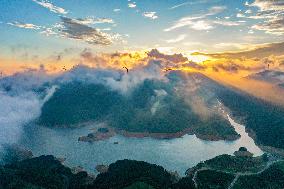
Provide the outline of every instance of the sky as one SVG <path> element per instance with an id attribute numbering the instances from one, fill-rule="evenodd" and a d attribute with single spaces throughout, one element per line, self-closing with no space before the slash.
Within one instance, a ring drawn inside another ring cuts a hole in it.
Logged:
<path id="1" fill-rule="evenodd" d="M 177 70 L 185 74 L 192 72 L 200 73 L 222 84 L 239 89 L 259 98 L 277 104 L 284 105 L 284 0 L 113 0 L 0 0 L 0 124 L 3 120 L 5 135 L 1 136 L 6 141 L 6 136 L 11 136 L 15 140 L 22 125 L 37 117 L 44 102 L 40 98 L 35 92 L 34 87 L 41 88 L 45 83 L 61 77 L 64 81 L 71 81 L 75 78 L 90 81 L 97 80 L 94 74 L 103 72 L 101 82 L 115 86 L 124 90 L 134 86 L 147 79 L 160 79 L 169 72 Z M 190 85 L 185 87 L 187 91 L 196 90 L 196 86 Z M 51 88 L 48 92 L 47 98 L 54 94 L 55 88 Z M 197 105 L 202 104 L 197 99 Z M 118 79 L 117 74 L 123 79 Z"/>
<path id="2" fill-rule="evenodd" d="M 199 52 L 208 54 L 249 50 L 271 44 L 283 41 L 284 29 L 284 0 L 156 0 L 34 0 L 0 0 L 0 60 L 6 69 L 12 70 L 18 64 L 40 64 L 64 57 L 64 64 L 69 61 L 82 61 L 75 57 L 86 49 L 95 53 L 134 52 L 155 49 L 167 54 L 180 53 L 191 58 L 195 61 L 200 62 L 202 58 L 193 59 L 190 53 Z"/>

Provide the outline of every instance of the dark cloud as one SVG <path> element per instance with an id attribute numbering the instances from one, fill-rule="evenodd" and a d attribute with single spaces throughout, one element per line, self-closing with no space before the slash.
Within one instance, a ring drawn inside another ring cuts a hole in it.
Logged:
<path id="1" fill-rule="evenodd" d="M 265 58 L 251 64 L 251 63 L 249 59 L 245 59 L 242 61 L 235 59 L 226 59 L 221 61 L 217 61 L 210 65 L 207 65 L 206 68 L 210 68 L 215 72 L 224 71 L 230 73 L 238 73 L 241 71 L 258 72 L 256 71 L 264 70 L 267 66 L 267 62 L 270 62 L 270 64 L 274 64 L 274 62 L 272 62 L 266 58 Z"/>
<path id="2" fill-rule="evenodd" d="M 166 55 L 166 54 L 161 53 L 156 49 L 152 49 L 149 53 L 148 51 L 148 56 L 151 57 L 160 59 L 164 59 L 172 62 L 175 63 L 185 62 L 189 60 L 181 54 Z"/>
<path id="3" fill-rule="evenodd" d="M 188 67 L 190 67 L 198 70 L 202 70 L 206 69 L 206 66 L 195 63 L 196 62 L 189 61 L 188 63 L 184 64 L 183 65 L 183 66 Z"/>
<path id="4" fill-rule="evenodd" d="M 284 33 L 284 16 L 283 18 L 284 10 L 284 1 L 282 0 L 256 0 L 249 6 L 254 6 L 259 8 L 257 15 L 252 17 L 252 18 L 257 19 L 267 19 L 263 22 L 261 22 L 251 27 L 253 28 L 253 29 L 265 31 L 267 33 L 278 35 L 283 35 Z"/>
<path id="5" fill-rule="evenodd" d="M 282 43 L 274 43 L 266 45 L 263 45 L 259 47 L 252 50 L 242 51 L 238 52 L 222 53 L 213 53 L 211 54 L 196 52 L 191 55 L 203 55 L 212 57 L 217 58 L 260 58 L 258 59 L 262 58 L 267 57 L 272 55 L 279 56 L 284 54 L 284 42 L 280 42 Z"/>
<path id="6" fill-rule="evenodd" d="M 186 68 L 191 68 L 197 70 L 203 70 L 207 67 L 198 64 L 189 60 L 181 54 L 177 54 L 169 55 L 159 52 L 156 48 L 145 54 L 136 52 L 137 53 L 122 53 L 118 52 L 109 54 L 95 54 L 89 49 L 85 49 L 80 53 L 80 57 L 83 62 L 98 68 L 110 68 L 121 69 L 126 66 L 129 69 L 133 69 L 133 68 L 147 65 L 150 62 L 159 62 L 161 69 L 169 71 L 170 70 L 176 70 Z"/>
<path id="7" fill-rule="evenodd" d="M 226 71 L 232 73 L 237 73 L 240 71 L 247 71 L 258 72 L 268 68 L 277 70 L 281 69 L 284 65 L 283 61 L 284 59 L 284 42 L 279 43 L 274 43 L 270 44 L 262 45 L 252 50 L 236 52 L 224 53 L 219 53 L 209 54 L 196 52 L 191 55 L 203 55 L 208 56 L 213 58 L 212 63 L 210 64 L 206 64 L 207 68 L 211 68 L 213 71 L 217 72 L 221 70 Z"/>
<path id="8" fill-rule="evenodd" d="M 247 77 L 248 78 L 256 80 L 268 82 L 273 84 L 277 84 L 282 83 L 284 82 L 284 72 L 280 71 L 269 70 L 266 70 L 252 74 Z"/>
<path id="9" fill-rule="evenodd" d="M 244 66 L 244 65 L 237 64 L 233 62 L 229 62 L 231 63 L 223 64 L 219 64 L 215 65 L 213 70 L 217 71 L 217 73 L 220 69 L 225 71 L 233 73 L 237 73 L 241 70 L 246 70 L 250 71 L 254 68 Z"/>
<path id="10" fill-rule="evenodd" d="M 39 26 L 32 24 L 28 23 L 12 22 L 6 24 L 21 28 L 34 30 L 38 30 L 42 34 L 49 36 L 57 36 L 65 38 L 83 41 L 93 45 L 111 45 L 115 41 L 119 41 L 125 43 L 120 34 L 116 33 L 106 33 L 101 31 L 104 31 L 90 26 L 87 24 L 94 24 L 105 23 L 112 24 L 115 22 L 111 19 L 105 18 L 100 18 L 96 19 L 92 18 L 80 18 L 74 19 L 62 16 L 61 17 L 61 22 L 53 25 L 49 27 L 43 26 Z"/>
<path id="11" fill-rule="evenodd" d="M 89 26 L 81 23 L 81 22 L 74 19 L 69 18 L 65 17 L 61 17 L 62 23 L 63 28 L 59 29 L 60 32 L 62 36 L 67 38 L 84 41 L 90 44 L 97 45 L 109 45 L 113 43 L 112 41 L 112 37 L 108 34 L 101 32 L 95 28 Z"/>
<path id="12" fill-rule="evenodd" d="M 275 35 L 280 35 L 284 34 L 284 17 L 282 17 L 280 18 L 270 19 L 264 22 L 257 24 L 252 27 L 254 29 L 265 31 L 266 33 L 277 34 Z"/>
<path id="13" fill-rule="evenodd" d="M 220 70 L 225 71 L 231 73 L 238 73 L 240 71 L 256 71 L 264 68 L 264 66 L 252 67 L 246 66 L 242 64 L 234 62 L 234 61 L 231 60 L 223 63 L 219 63 L 209 66 L 214 72 L 219 72 Z"/>
<path id="14" fill-rule="evenodd" d="M 282 0 L 255 0 L 251 5 L 251 6 L 255 6 L 259 8 L 260 8 L 261 11 L 272 10 L 276 11 L 277 10 L 284 10 L 284 1 Z"/>

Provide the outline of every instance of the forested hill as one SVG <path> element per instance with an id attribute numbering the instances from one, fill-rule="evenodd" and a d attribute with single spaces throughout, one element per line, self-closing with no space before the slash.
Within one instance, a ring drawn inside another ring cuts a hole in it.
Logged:
<path id="1" fill-rule="evenodd" d="M 90 121 L 106 121 L 112 127 L 130 132 L 169 133 L 174 133 L 190 129 L 201 135 L 208 135 L 213 136 L 218 139 L 238 138 L 238 135 L 228 121 L 216 112 L 211 111 L 209 116 L 205 119 L 198 114 L 192 108 L 185 97 L 177 93 L 173 82 L 166 82 L 154 80 L 146 80 L 137 86 L 128 94 L 122 94 L 102 84 L 90 84 L 79 82 L 74 82 L 61 85 L 59 89 L 55 92 L 51 99 L 44 104 L 41 115 L 39 119 L 39 124 L 51 127 L 58 126 L 66 126 L 70 127 L 75 124 Z"/>
<path id="2" fill-rule="evenodd" d="M 270 146 L 282 149 L 284 149 L 284 107 L 269 103 L 252 96 L 240 91 L 233 89 L 222 87 L 215 91 L 218 97 L 226 107 L 228 107 L 233 114 L 234 117 L 238 117 L 242 119 L 246 127 L 254 132 L 256 136 L 256 142 L 261 145 Z"/>
<path id="3" fill-rule="evenodd" d="M 98 174 L 96 177 L 88 174 L 82 170 L 77 171 L 76 173 L 69 168 L 64 166 L 53 156 L 42 156 L 8 164 L 0 167 L 0 188 L 3 189 L 85 189 L 198 189 L 205 189 L 212 188 L 227 189 L 237 175 L 242 175 L 236 180 L 233 189 L 282 189 L 284 186 L 284 163 L 281 161 L 268 165 L 265 157 L 236 157 L 227 155 L 223 155 L 199 164 L 193 168 L 191 173 L 184 177 L 181 177 L 175 173 L 169 172 L 160 166 L 141 161 L 127 160 L 120 160 L 114 163 L 110 164 L 106 172 Z M 249 166 L 243 170 L 244 166 Z"/>

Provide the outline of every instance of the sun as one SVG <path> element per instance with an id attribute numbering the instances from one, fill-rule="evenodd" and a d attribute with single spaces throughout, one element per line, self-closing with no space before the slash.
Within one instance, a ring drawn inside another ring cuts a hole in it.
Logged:
<path id="1" fill-rule="evenodd" d="M 192 61 L 196 63 L 201 64 L 206 61 L 211 59 L 211 57 L 203 55 L 194 55 L 190 52 L 191 53 L 183 53 L 185 57 L 186 56 L 188 59 L 188 60 Z"/>

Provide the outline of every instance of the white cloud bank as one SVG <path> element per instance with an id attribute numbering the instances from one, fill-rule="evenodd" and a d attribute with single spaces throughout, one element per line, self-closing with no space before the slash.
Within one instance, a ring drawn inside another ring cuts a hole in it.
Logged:
<path id="1" fill-rule="evenodd" d="M 53 78 L 46 75 L 43 70 L 33 71 L 35 70 L 28 70 L 28 71 L 4 78 L 0 79 L 0 151 L 1 149 L 1 145 L 5 144 L 9 144 L 16 143 L 20 138 L 23 131 L 23 127 L 30 122 L 37 118 L 40 114 L 42 105 L 52 96 L 56 89 L 56 86 L 49 86 L 43 87 L 43 84 L 50 81 Z"/>

